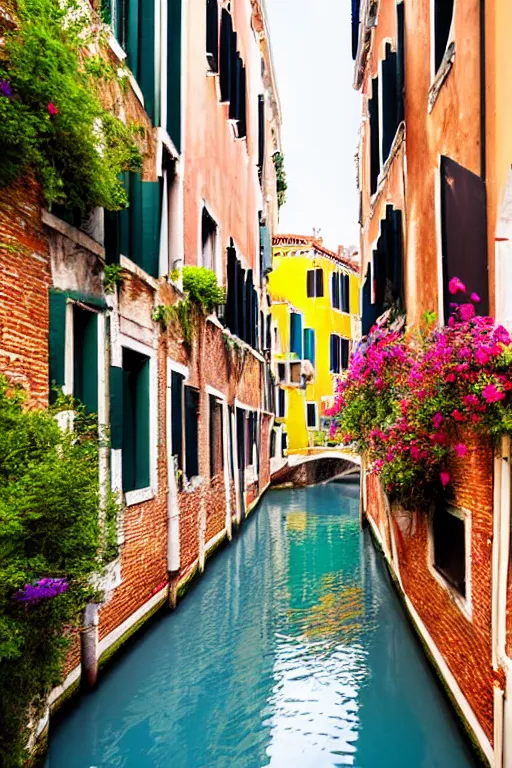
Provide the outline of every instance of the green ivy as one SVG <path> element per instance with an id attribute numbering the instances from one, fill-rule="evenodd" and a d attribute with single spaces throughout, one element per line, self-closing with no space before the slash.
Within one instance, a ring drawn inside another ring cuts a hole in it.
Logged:
<path id="1" fill-rule="evenodd" d="M 115 288 L 122 285 L 124 280 L 123 273 L 123 268 L 118 264 L 109 264 L 104 267 L 104 277 L 103 284 L 105 293 L 109 294 L 114 293 Z"/>
<path id="2" fill-rule="evenodd" d="M 95 418 L 87 415 L 83 408 L 77 408 L 72 432 L 61 431 L 52 411 L 26 408 L 22 392 L 10 390 L 6 379 L 0 376 L 0 723 L 0 764 L 5 768 L 16 768 L 25 764 L 29 713 L 34 720 L 44 712 L 49 691 L 61 680 L 62 668 L 68 646 L 68 629 L 78 622 L 86 602 L 93 597 L 89 576 L 99 571 L 107 553 L 112 557 L 114 544 L 112 524 L 119 510 L 112 496 L 107 501 L 105 532 L 100 525 L 99 510 L 98 438 Z M 65 579 L 70 587 L 65 593 L 33 605 L 23 605 L 13 600 L 14 594 L 25 586 L 45 577 Z M 68 404 L 61 401 L 55 407 L 66 408 Z"/>
<path id="3" fill-rule="evenodd" d="M 90 10 L 85 12 L 86 5 L 75 0 L 17 0 L 17 26 L 3 34 L 5 42 L 0 55 L 0 145 L 2 149 L 2 162 L 0 166 L 0 186 L 9 186 L 33 169 L 42 187 L 46 203 L 50 206 L 56 202 L 85 215 L 98 205 L 111 210 L 120 210 L 127 205 L 126 193 L 120 180 L 120 173 L 141 168 L 141 156 L 137 143 L 137 132 L 103 107 L 98 94 L 105 81 L 117 77 L 120 83 L 127 79 L 110 62 L 100 63 L 100 56 L 84 57 L 84 48 L 87 43 L 102 44 L 101 32 L 95 31 Z"/>
<path id="4" fill-rule="evenodd" d="M 288 185 L 286 178 L 286 173 L 284 167 L 284 155 L 277 151 L 273 156 L 273 160 L 276 172 L 277 194 L 279 208 L 286 202 Z"/>
<path id="5" fill-rule="evenodd" d="M 185 343 L 190 345 L 193 337 L 193 325 L 194 312 L 198 312 L 204 316 L 212 313 L 217 305 L 225 303 L 226 299 L 226 292 L 224 288 L 218 286 L 216 275 L 213 271 L 203 267 L 188 266 L 183 269 L 182 274 L 185 297 L 172 305 L 159 305 L 153 313 L 153 320 L 161 323 L 164 329 L 170 324 L 178 322 L 181 327 Z M 180 273 L 174 270 L 170 278 L 175 282 L 179 277 Z"/>

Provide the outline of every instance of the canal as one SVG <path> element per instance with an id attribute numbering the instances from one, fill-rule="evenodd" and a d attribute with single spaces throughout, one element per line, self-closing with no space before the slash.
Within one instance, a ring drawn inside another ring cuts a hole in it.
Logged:
<path id="1" fill-rule="evenodd" d="M 348 766 L 359 768 L 464 768 L 475 765 L 469 749 L 407 623 L 384 566 L 367 532 L 360 533 L 358 519 L 359 487 L 330 485 L 299 490 L 270 492 L 233 543 L 209 562 L 204 576 L 175 612 L 156 622 L 136 640 L 102 678 L 96 691 L 80 700 L 52 732 L 47 768 L 322 768 Z"/>

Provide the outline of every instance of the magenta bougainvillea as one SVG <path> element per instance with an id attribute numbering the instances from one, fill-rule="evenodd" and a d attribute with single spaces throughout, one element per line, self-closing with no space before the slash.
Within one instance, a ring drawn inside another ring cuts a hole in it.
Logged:
<path id="1" fill-rule="evenodd" d="M 17 602 L 24 603 L 30 605 L 36 605 L 46 600 L 54 598 L 68 590 L 68 584 L 66 580 L 62 578 L 43 578 L 33 583 L 24 585 L 26 586 L 14 594 L 13 599 Z"/>
<path id="2" fill-rule="evenodd" d="M 327 414 L 333 417 L 332 436 L 366 454 L 371 472 L 379 474 L 385 491 L 404 502 L 420 504 L 427 497 L 426 486 L 432 490 L 450 486 L 449 456 L 463 457 L 467 451 L 467 435 L 473 431 L 482 432 L 493 438 L 512 430 L 512 411 L 510 394 L 512 390 L 512 345 L 508 331 L 488 317 L 477 316 L 475 309 L 480 297 L 473 293 L 471 299 L 473 303 L 453 305 L 453 313 L 445 327 L 437 327 L 433 316 L 426 317 L 424 327 L 403 332 L 396 323 L 376 325 L 353 356 L 346 376 L 339 382 L 333 407 Z M 467 289 L 457 277 L 449 282 L 449 290 L 454 295 Z"/>

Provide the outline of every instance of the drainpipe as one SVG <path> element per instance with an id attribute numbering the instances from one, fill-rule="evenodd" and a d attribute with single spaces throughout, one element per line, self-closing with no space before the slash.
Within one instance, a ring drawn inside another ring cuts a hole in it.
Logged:
<path id="1" fill-rule="evenodd" d="M 167 553 L 167 569 L 169 573 L 177 575 L 180 569 L 180 545 L 179 512 L 175 462 L 172 452 L 172 412 L 171 387 L 169 383 L 171 379 L 171 370 L 168 366 L 167 373 L 167 402 L 166 406 L 167 428 L 166 440 L 167 446 L 167 467 L 168 485 L 167 508 L 167 528 L 168 532 Z M 177 579 L 169 578 L 169 604 L 171 608 L 175 608 L 177 603 Z"/>
<path id="2" fill-rule="evenodd" d="M 230 433 L 229 428 L 229 409 L 226 402 L 223 407 L 223 425 L 224 435 L 223 446 L 224 482 L 226 502 L 225 503 L 225 524 L 228 540 L 232 541 L 232 520 L 231 497 L 231 488 L 229 464 L 229 451 L 235 448 L 230 448 L 229 441 L 229 437 Z"/>

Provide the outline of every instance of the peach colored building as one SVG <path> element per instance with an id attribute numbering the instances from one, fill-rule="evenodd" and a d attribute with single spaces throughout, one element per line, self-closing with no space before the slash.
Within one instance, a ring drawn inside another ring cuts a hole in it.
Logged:
<path id="1" fill-rule="evenodd" d="M 512 74 L 508 48 L 512 10 L 507 0 L 377 0 L 354 0 L 353 11 L 354 87 L 361 91 L 363 107 L 359 149 L 359 185 L 361 197 L 362 329 L 365 334 L 389 307 L 406 316 L 408 326 L 419 324 L 425 312 L 435 312 L 442 323 L 450 315 L 448 281 L 455 275 L 480 296 L 479 313 L 492 314 L 508 328 L 512 328 L 512 107 Z M 436 506 L 429 515 L 391 505 L 375 476 L 363 476 L 363 511 L 383 549 L 413 621 L 468 731 L 489 764 L 500 768 L 512 766 L 512 719 L 510 533 L 510 445 L 507 437 L 495 453 L 490 442 L 474 439 L 466 457 L 452 464 L 453 492 L 441 509 Z M 450 544 L 443 564 L 438 556 L 448 536 Z"/>

